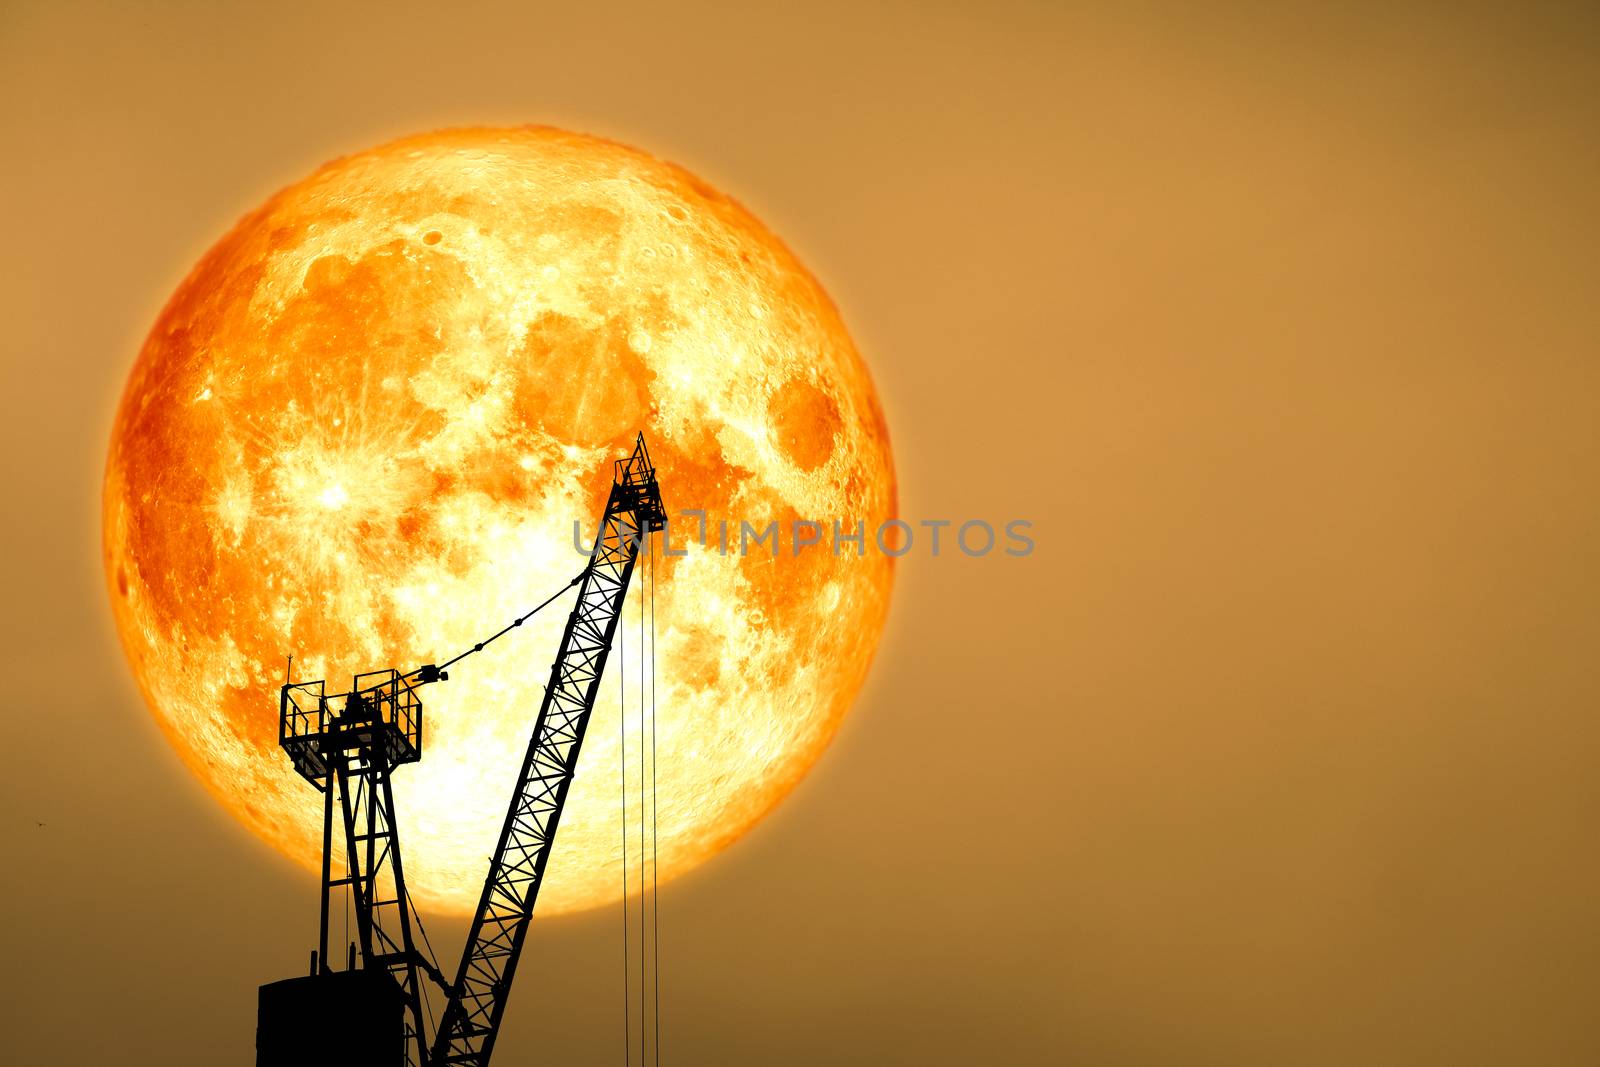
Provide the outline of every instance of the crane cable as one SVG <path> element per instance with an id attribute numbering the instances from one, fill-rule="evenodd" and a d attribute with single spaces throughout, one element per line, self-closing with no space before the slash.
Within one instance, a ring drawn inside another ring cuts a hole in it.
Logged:
<path id="1" fill-rule="evenodd" d="M 437 956 L 425 927 L 421 914 L 417 909 L 408 887 L 403 887 L 410 915 L 415 921 L 426 948 L 426 958 L 432 969 L 429 975 L 437 983 L 448 990 L 437 962 Z M 436 1036 L 437 1025 L 427 987 L 419 984 L 419 995 L 427 1014 L 429 1028 Z"/>
<path id="2" fill-rule="evenodd" d="M 654 540 L 649 541 L 647 567 L 643 570 L 639 606 L 639 750 L 640 756 L 639 815 L 640 981 L 641 1066 L 651 1059 L 649 1046 L 654 1045 L 654 1063 L 659 1067 L 660 1057 L 659 935 L 659 884 L 658 865 L 655 658 L 655 587 Z M 650 893 L 646 895 L 645 870 L 647 862 L 650 870 Z M 648 801 L 646 774 L 648 769 Z"/>
<path id="3" fill-rule="evenodd" d="M 441 671 L 455 664 L 470 655 L 480 652 L 487 646 L 513 629 L 521 626 L 525 621 L 557 599 L 569 589 L 579 584 L 588 573 L 590 568 L 586 567 L 566 585 L 529 611 L 517 617 L 509 624 L 491 636 L 481 641 L 444 663 L 437 665 Z"/>
<path id="4" fill-rule="evenodd" d="M 653 980 L 655 1065 L 659 1067 L 660 1056 L 659 939 L 659 898 L 657 852 L 656 725 L 656 666 L 655 662 L 656 644 L 655 613 L 656 582 L 653 538 L 649 545 L 648 563 L 650 628 L 649 657 L 650 681 L 650 751 L 651 779 L 650 802 L 652 909 L 652 952 L 654 964 Z"/>
<path id="5" fill-rule="evenodd" d="M 639 822 L 638 890 L 640 917 L 639 943 L 641 1067 L 651 1059 L 650 1051 L 653 1043 L 655 1065 L 660 1064 L 659 923 L 657 825 L 655 611 L 655 568 L 653 539 L 649 539 L 647 566 L 642 570 L 639 610 Z M 617 627 L 619 670 L 619 764 L 621 847 L 621 889 L 625 1067 L 632 1064 L 631 921 L 628 832 L 628 800 L 626 678 L 628 673 L 625 646 L 626 625 Z M 650 892 L 646 895 L 645 866 L 650 867 Z"/>
<path id="6" fill-rule="evenodd" d="M 641 575 L 638 593 L 638 1061 L 641 1067 L 650 1060 L 650 1006 L 645 998 L 650 989 L 645 983 L 645 964 L 650 956 L 650 942 L 645 941 L 645 641 L 645 591 Z"/>
<path id="7" fill-rule="evenodd" d="M 619 671 L 619 759 L 621 802 L 620 810 L 622 873 L 621 886 L 623 966 L 624 1033 L 625 1067 L 631 1063 L 631 1007 L 629 985 L 630 968 L 629 933 L 630 918 L 628 900 L 627 787 L 625 683 L 626 670 L 625 649 L 625 626 L 618 625 L 617 631 Z"/>

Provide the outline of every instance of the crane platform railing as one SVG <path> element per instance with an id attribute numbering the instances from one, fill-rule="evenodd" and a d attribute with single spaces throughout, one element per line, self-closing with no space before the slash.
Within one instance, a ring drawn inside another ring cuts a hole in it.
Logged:
<path id="1" fill-rule="evenodd" d="M 289 755 L 296 771 L 320 790 L 326 788 L 335 753 L 362 744 L 380 752 L 391 767 L 416 761 L 422 756 L 423 706 L 414 686 L 419 672 L 403 675 L 394 668 L 355 675 L 351 692 L 328 696 L 321 681 L 287 684 L 281 688 L 279 743 Z"/>

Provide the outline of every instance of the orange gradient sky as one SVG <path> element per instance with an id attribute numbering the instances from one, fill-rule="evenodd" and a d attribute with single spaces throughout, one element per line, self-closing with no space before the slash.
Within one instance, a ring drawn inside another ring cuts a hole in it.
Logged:
<path id="1" fill-rule="evenodd" d="M 301 972 L 316 931 L 315 879 L 241 828 L 208 797 L 158 731 L 118 650 L 99 566 L 98 498 L 114 405 L 139 345 L 186 270 L 243 213 L 328 159 L 422 129 L 542 122 L 638 144 L 734 195 L 787 242 L 835 300 L 883 398 L 905 518 L 1035 522 L 1034 555 L 902 559 L 880 655 L 836 740 L 781 807 L 736 845 L 663 890 L 664 1058 L 680 1063 L 1219 1065 L 1564 1065 L 1600 1062 L 1595 773 L 1600 740 L 1593 652 L 1600 640 L 1600 426 L 1594 250 L 1600 242 L 1600 58 L 1594 14 L 1577 6 L 817 3 L 788 12 L 731 5 L 29 3 L 0 10 L 4 202 L 4 613 L 9 713 L 0 759 L 6 1017 L 16 1062 L 195 1064 L 248 1062 L 257 984 Z M 619 919 L 607 909 L 535 921 L 500 1049 L 506 1061 L 607 1062 L 620 1053 Z M 443 916 L 428 929 L 449 957 L 463 929 Z"/>

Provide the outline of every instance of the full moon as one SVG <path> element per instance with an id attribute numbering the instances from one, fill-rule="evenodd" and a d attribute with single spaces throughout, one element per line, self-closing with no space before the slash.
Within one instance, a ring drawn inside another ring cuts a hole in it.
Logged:
<path id="1" fill-rule="evenodd" d="M 278 747 L 277 692 L 291 654 L 295 681 L 327 679 L 330 692 L 345 692 L 354 673 L 445 660 L 494 632 L 575 577 L 595 528 L 617 458 L 644 432 L 672 521 L 672 552 L 641 558 L 538 903 L 541 915 L 613 903 L 622 892 L 622 825 L 629 826 L 630 877 L 637 876 L 640 772 L 641 627 L 650 626 L 643 581 L 654 569 L 657 879 L 687 873 L 750 829 L 798 783 L 834 735 L 865 676 L 886 616 L 893 566 L 873 535 L 895 512 L 895 482 L 884 417 L 867 371 L 828 295 L 795 256 L 746 209 L 687 171 L 626 146 L 550 128 L 457 130 L 412 137 L 331 162 L 245 216 L 189 273 L 160 314 L 131 371 L 112 430 L 103 494 L 103 559 L 117 630 L 154 718 L 197 778 L 251 831 L 308 869 L 320 862 L 320 799 Z M 475 907 L 570 603 L 562 600 L 426 689 L 424 758 L 394 776 L 407 880 L 421 906 L 461 914 Z"/>

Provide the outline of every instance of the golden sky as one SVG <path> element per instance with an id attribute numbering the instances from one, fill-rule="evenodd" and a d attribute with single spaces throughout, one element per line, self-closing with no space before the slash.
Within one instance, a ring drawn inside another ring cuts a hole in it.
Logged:
<path id="1" fill-rule="evenodd" d="M 910 555 L 899 567 L 885 640 L 861 698 L 814 772 L 750 837 L 667 890 L 662 903 L 664 1055 L 678 1063 L 1074 1063 L 1094 1065 L 1584 1064 L 1599 1061 L 1600 865 L 1594 858 L 1600 610 L 1600 303 L 1594 299 L 1600 215 L 1600 42 L 1592 13 L 1570 6 L 1244 5 L 814 4 L 786 13 L 743 5 L 7 4 L 0 12 L 3 257 L 4 634 L 11 706 L 0 761 L 5 1008 L 17 1063 L 248 1063 L 258 983 L 299 973 L 316 932 L 314 880 L 234 824 L 184 768 L 144 708 L 115 642 L 98 565 L 100 477 L 115 399 L 144 334 L 189 266 L 238 216 L 329 158 L 419 130 L 458 124 L 544 122 L 609 136 L 681 163 L 748 205 L 819 276 L 871 367 L 888 417 L 905 519 L 1032 519 L 1039 549 L 1029 558 Z M 617 1054 L 621 956 L 615 913 L 536 920 L 501 1045 L 501 1058 L 600 1063 Z M 439 919 L 429 931 L 452 959 L 463 929 Z"/>

